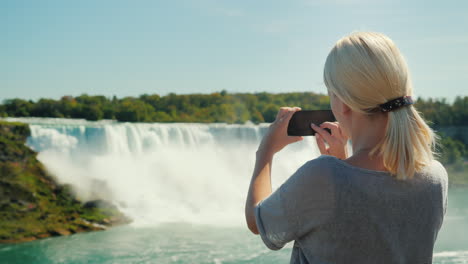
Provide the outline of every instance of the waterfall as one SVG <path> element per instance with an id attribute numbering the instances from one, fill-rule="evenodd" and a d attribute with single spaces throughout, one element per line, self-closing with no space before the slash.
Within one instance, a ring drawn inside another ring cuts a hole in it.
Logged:
<path id="1" fill-rule="evenodd" d="M 61 183 L 71 185 L 79 198 L 84 201 L 101 198 L 111 200 L 126 214 L 134 219 L 134 225 L 151 225 L 164 222 L 185 222 L 215 225 L 244 225 L 244 203 L 255 160 L 255 152 L 263 135 L 268 128 L 268 124 L 253 125 L 162 123 L 123 123 L 107 120 L 94 122 L 74 119 L 42 118 L 5 118 L 5 120 L 29 123 L 31 134 L 26 144 L 39 153 L 38 158 L 52 175 Z M 312 137 L 307 137 L 302 141 L 288 146 L 274 157 L 272 175 L 272 183 L 274 190 L 307 161 L 320 155 Z"/>

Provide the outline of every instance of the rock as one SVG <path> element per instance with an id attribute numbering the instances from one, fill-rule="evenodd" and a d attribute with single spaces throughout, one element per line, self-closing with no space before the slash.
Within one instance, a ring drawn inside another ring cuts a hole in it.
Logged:
<path id="1" fill-rule="evenodd" d="M 27 212 L 35 210 L 37 207 L 37 205 L 33 203 L 28 203 L 24 204 L 25 207 L 19 210 L 22 212 Z"/>
<path id="2" fill-rule="evenodd" d="M 97 231 L 102 230 L 108 229 L 107 228 L 107 226 L 96 223 L 90 222 L 84 219 L 80 219 L 81 221 L 81 222 L 80 226 L 89 230 Z"/>
<path id="3" fill-rule="evenodd" d="M 117 210 L 117 207 L 113 204 L 107 201 L 103 200 L 94 200 L 86 202 L 84 205 L 83 204 L 84 208 L 101 208 Z"/>
<path id="4" fill-rule="evenodd" d="M 41 233 L 43 234 L 39 234 L 35 236 L 39 239 L 46 238 L 51 236 L 51 234 L 47 233 Z"/>
<path id="5" fill-rule="evenodd" d="M 19 241 L 22 242 L 27 242 L 36 240 L 36 237 L 26 237 L 24 238 L 23 238 Z"/>
<path id="6" fill-rule="evenodd" d="M 28 242 L 33 241 L 37 239 L 36 237 L 22 237 L 24 238 L 14 239 L 10 239 L 0 240 L 0 243 L 15 243 Z"/>
<path id="7" fill-rule="evenodd" d="M 124 215 L 119 215 L 121 216 L 116 216 L 110 217 L 109 222 L 110 220 L 110 225 L 115 226 L 119 225 L 128 224 L 132 222 L 132 219 L 129 218 Z"/>
<path id="8" fill-rule="evenodd" d="M 57 228 L 49 232 L 52 236 L 61 236 L 59 235 L 64 236 L 69 235 L 72 233 L 68 230 L 63 228 Z"/>
<path id="9" fill-rule="evenodd" d="M 26 231 L 24 228 L 19 228 L 15 230 L 15 233 L 22 233 Z"/>

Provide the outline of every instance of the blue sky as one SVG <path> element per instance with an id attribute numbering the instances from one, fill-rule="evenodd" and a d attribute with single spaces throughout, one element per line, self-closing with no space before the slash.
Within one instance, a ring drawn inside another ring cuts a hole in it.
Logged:
<path id="1" fill-rule="evenodd" d="M 0 100 L 16 97 L 35 100 L 42 97 L 57 99 L 64 95 L 76 96 L 85 93 L 96 95 L 138 96 L 144 93 L 164 95 L 168 93 L 208 93 L 224 90 L 231 92 L 278 92 L 301 91 L 326 92 L 322 77 L 324 61 L 330 49 L 339 38 L 355 30 L 370 30 L 384 33 L 394 40 L 406 58 L 411 71 L 416 95 L 424 97 L 444 97 L 451 101 L 456 95 L 468 95 L 468 1 L 457 0 L 437 1 L 343 0 L 292 0 L 288 1 L 262 0 L 159 0 L 149 1 L 95 0 L 65 1 L 5 0 L 0 2 Z"/>

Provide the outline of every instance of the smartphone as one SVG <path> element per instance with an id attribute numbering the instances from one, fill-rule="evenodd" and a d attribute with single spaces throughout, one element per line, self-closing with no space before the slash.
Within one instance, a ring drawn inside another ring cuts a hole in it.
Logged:
<path id="1" fill-rule="evenodd" d="M 322 124 L 324 122 L 332 122 L 336 121 L 336 120 L 331 110 L 301 110 L 303 111 L 298 111 L 294 113 L 289 122 L 287 131 L 289 136 L 314 136 L 316 132 L 310 127 L 311 123 L 318 125 Z M 330 133 L 330 129 L 326 129 L 329 133 Z"/>

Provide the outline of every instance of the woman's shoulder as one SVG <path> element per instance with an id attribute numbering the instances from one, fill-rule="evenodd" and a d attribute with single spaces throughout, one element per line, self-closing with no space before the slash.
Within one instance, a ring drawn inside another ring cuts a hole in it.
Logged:
<path id="1" fill-rule="evenodd" d="M 317 158 L 306 163 L 305 166 L 310 168 L 319 169 L 322 171 L 327 171 L 331 173 L 337 174 L 368 174 L 388 176 L 391 174 L 386 171 L 378 171 L 354 166 L 336 157 L 327 155 L 322 155 Z"/>
<path id="2" fill-rule="evenodd" d="M 334 164 L 339 159 L 333 156 L 327 155 L 320 155 L 320 156 L 314 159 L 308 161 L 305 165 L 310 166 L 329 166 Z"/>
<path id="3" fill-rule="evenodd" d="M 306 162 L 298 169 L 297 174 L 301 177 L 305 177 L 309 180 L 314 180 L 327 179 L 328 182 L 333 176 L 337 174 L 339 166 L 339 159 L 333 156 L 323 155 Z"/>
<path id="4" fill-rule="evenodd" d="M 419 177 L 426 179 L 434 183 L 440 183 L 444 185 L 448 185 L 448 174 L 445 168 L 440 162 L 436 160 L 432 160 L 432 162 L 428 164 L 419 172 L 416 174 L 419 174 Z"/>
<path id="5" fill-rule="evenodd" d="M 385 177 L 393 178 L 390 172 L 386 171 L 381 171 L 371 170 L 354 166 L 333 156 L 326 155 L 322 155 L 314 159 L 307 161 L 298 171 L 303 175 L 313 175 L 316 177 L 324 177 L 350 175 L 348 176 L 361 176 L 365 175 L 372 176 Z M 414 175 L 416 179 L 424 179 L 424 181 L 437 182 L 447 186 L 448 182 L 448 177 L 447 172 L 443 165 L 438 160 L 433 160 Z"/>
<path id="6" fill-rule="evenodd" d="M 337 165 L 336 161 L 340 159 L 333 156 L 326 155 L 322 155 L 314 159 L 308 161 L 300 168 L 311 170 L 315 170 L 320 169 L 321 171 L 335 167 Z"/>
<path id="7" fill-rule="evenodd" d="M 297 170 L 282 186 L 283 191 L 295 193 L 295 196 L 302 197 L 301 195 L 310 196 L 314 189 L 323 196 L 326 193 L 332 193 L 336 183 L 335 171 L 333 167 L 334 157 L 323 155 L 311 160 L 307 161 L 300 167 Z"/>
<path id="8" fill-rule="evenodd" d="M 447 172 L 445 168 L 439 161 L 434 159 L 433 161 L 426 166 L 424 167 L 423 172 L 431 172 L 441 174 L 447 174 Z"/>

